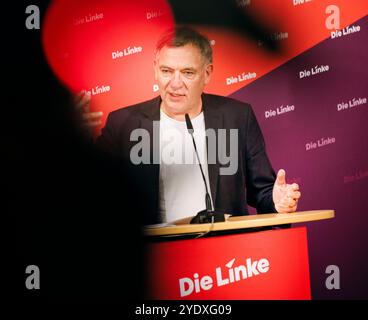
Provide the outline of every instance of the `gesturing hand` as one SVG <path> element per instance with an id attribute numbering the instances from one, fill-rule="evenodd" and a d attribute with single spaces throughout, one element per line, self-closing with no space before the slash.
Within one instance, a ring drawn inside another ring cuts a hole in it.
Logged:
<path id="1" fill-rule="evenodd" d="M 273 199 L 275 207 L 278 213 L 288 213 L 295 212 L 297 208 L 298 201 L 301 196 L 301 192 L 299 190 L 299 186 L 295 183 L 291 184 L 287 184 L 285 176 L 286 174 L 284 170 L 280 169 L 277 174 L 277 177 L 273 189 Z"/>
<path id="2" fill-rule="evenodd" d="M 83 123 L 81 124 L 91 129 L 97 126 L 101 125 L 102 122 L 101 119 L 103 115 L 104 114 L 100 111 L 96 112 L 90 112 L 90 108 L 91 96 L 82 91 L 75 97 L 74 102 L 76 106 L 77 110 L 81 111 L 82 119 Z"/>

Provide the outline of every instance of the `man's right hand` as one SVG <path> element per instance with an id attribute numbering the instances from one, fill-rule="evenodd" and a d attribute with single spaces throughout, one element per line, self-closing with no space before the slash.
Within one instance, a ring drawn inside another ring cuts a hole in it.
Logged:
<path id="1" fill-rule="evenodd" d="M 94 112 L 90 112 L 90 106 L 91 98 L 90 94 L 86 93 L 82 90 L 75 98 L 75 104 L 77 108 L 77 110 L 81 112 L 83 122 L 82 124 L 86 127 L 92 129 L 98 126 L 102 123 L 101 119 L 103 115 L 103 111 Z"/>

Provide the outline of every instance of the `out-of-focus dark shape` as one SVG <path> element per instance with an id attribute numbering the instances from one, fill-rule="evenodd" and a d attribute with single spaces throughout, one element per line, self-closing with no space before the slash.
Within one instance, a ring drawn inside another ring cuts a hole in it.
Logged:
<path id="1" fill-rule="evenodd" d="M 176 23 L 181 24 L 190 24 L 207 25 L 232 29 L 237 32 L 256 41 L 261 41 L 268 50 L 276 53 L 281 50 L 280 44 L 269 36 L 271 34 L 275 32 L 275 30 L 270 30 L 265 24 L 258 20 L 253 16 L 247 13 L 246 9 L 239 7 L 236 0 L 219 0 L 215 1 L 211 0 L 188 0 L 184 1 L 180 0 L 169 0 L 173 10 Z"/>
<path id="2" fill-rule="evenodd" d="M 60 83 L 52 73 L 43 56 L 39 30 L 29 30 L 24 27 L 25 7 L 21 3 L 7 8 L 7 14 L 11 16 L 7 26 L 12 32 L 3 50 L 6 54 L 4 64 L 7 72 L 2 79 L 7 82 L 6 101 L 3 105 L 2 124 L 2 159 L 4 163 L 1 182 L 6 188 L 2 204 L 5 209 L 5 214 L 14 220 L 15 232 L 10 239 L 15 239 L 16 268 L 12 286 L 17 298 L 68 299 L 117 299 L 123 301 L 140 298 L 142 294 L 143 266 L 143 248 L 140 231 L 140 220 L 144 211 L 144 197 L 135 186 L 135 179 L 124 167 L 119 159 L 114 159 L 98 151 L 82 134 L 72 96 Z M 28 265 L 37 265 L 40 270 L 40 290 L 27 290 L 25 283 L 26 277 L 25 270 Z M 40 6 L 41 12 L 45 12 L 45 6 Z"/>

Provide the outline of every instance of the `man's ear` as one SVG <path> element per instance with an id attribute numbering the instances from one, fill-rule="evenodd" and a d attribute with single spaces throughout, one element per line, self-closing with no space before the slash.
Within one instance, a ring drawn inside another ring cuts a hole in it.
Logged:
<path id="1" fill-rule="evenodd" d="M 156 57 L 155 57 L 153 61 L 153 65 L 154 73 L 155 80 L 159 79 L 158 78 L 158 65 Z"/>
<path id="2" fill-rule="evenodd" d="M 213 71 L 213 65 L 212 63 L 205 65 L 205 85 L 206 85 L 210 82 Z"/>
<path id="3" fill-rule="evenodd" d="M 153 61 L 153 65 L 155 78 L 156 82 L 158 80 L 159 64 L 159 52 L 155 52 Z"/>

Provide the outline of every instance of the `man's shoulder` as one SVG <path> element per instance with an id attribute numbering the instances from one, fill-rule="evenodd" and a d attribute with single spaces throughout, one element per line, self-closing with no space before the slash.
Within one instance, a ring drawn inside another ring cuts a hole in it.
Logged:
<path id="1" fill-rule="evenodd" d="M 222 95 L 209 94 L 205 93 L 207 94 L 204 94 L 205 103 L 206 107 L 213 109 L 217 109 L 218 111 L 235 112 L 235 113 L 242 112 L 251 108 L 250 104 L 245 102 L 240 101 L 236 99 L 230 97 L 220 96 Z"/>
<path id="2" fill-rule="evenodd" d="M 159 101 L 159 97 L 155 97 L 155 98 L 142 102 L 124 107 L 115 110 L 110 112 L 109 117 L 110 118 L 117 119 L 121 119 L 128 118 L 132 116 L 136 116 L 139 117 L 146 113 L 154 112 L 155 108 L 157 108 Z"/>

